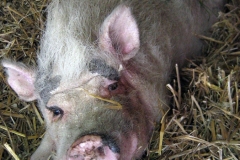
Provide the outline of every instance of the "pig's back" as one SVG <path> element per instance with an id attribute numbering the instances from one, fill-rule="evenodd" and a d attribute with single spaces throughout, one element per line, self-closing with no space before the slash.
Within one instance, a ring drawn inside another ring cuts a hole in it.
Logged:
<path id="1" fill-rule="evenodd" d="M 44 68 L 43 70 L 49 70 L 47 67 L 62 64 L 66 64 L 66 71 L 62 70 L 63 72 L 68 73 L 70 69 L 77 70 L 80 74 L 86 65 L 87 58 L 90 54 L 87 48 L 96 47 L 100 28 L 103 22 L 110 13 L 119 5 L 124 4 L 130 7 L 134 17 L 136 19 L 139 31 L 140 43 L 140 48 L 139 52 L 132 60 L 135 66 L 146 66 L 145 63 L 152 64 L 148 69 L 154 72 L 165 70 L 170 71 L 173 64 L 177 63 L 181 64 L 186 58 L 193 54 L 197 54 L 201 51 L 202 42 L 193 34 L 204 34 L 209 28 L 212 22 L 216 20 L 216 11 L 215 15 L 211 12 L 219 9 L 222 5 L 221 0 L 207 0 L 203 1 L 181 0 L 121 0 L 96 0 L 92 1 L 86 0 L 72 0 L 68 1 L 62 0 L 53 0 L 52 4 L 48 7 L 48 17 L 46 26 L 46 30 L 43 37 L 41 45 L 41 50 L 39 56 L 39 66 Z M 68 66 L 71 62 L 72 66 Z"/>

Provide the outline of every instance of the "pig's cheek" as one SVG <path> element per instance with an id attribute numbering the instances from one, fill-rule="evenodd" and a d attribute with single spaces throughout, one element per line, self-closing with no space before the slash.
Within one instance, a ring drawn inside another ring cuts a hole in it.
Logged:
<path id="1" fill-rule="evenodd" d="M 121 72 L 121 82 L 125 87 L 126 85 L 128 89 L 129 88 L 135 89 L 134 85 L 135 86 L 138 86 L 139 88 L 138 81 L 140 78 L 139 78 L 134 74 L 130 71 L 125 70 Z"/>
<path id="2" fill-rule="evenodd" d="M 111 94 L 110 94 L 109 90 L 104 87 L 100 87 L 99 92 L 100 92 L 100 96 L 104 98 L 108 98 L 107 99 L 111 98 Z"/>
<path id="3" fill-rule="evenodd" d="M 53 117 L 53 113 L 50 111 L 46 109 L 45 111 L 46 115 L 46 117 L 48 120 L 48 121 L 52 123 L 53 121 L 54 123 Z M 55 121 L 56 121 L 56 120 L 55 119 Z"/>

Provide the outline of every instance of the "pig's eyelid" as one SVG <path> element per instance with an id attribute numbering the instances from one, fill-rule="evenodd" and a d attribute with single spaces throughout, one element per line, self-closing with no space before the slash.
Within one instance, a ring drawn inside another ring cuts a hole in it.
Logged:
<path id="1" fill-rule="evenodd" d="M 59 116 L 60 116 L 61 119 L 64 113 L 64 111 L 60 108 L 56 106 L 49 106 L 51 107 L 46 106 L 47 109 L 52 112 L 54 117 Z"/>

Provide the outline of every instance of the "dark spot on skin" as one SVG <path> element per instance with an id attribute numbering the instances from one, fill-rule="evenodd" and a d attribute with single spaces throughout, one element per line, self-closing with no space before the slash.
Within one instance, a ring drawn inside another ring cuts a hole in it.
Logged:
<path id="1" fill-rule="evenodd" d="M 88 67 L 90 72 L 95 73 L 97 73 L 104 77 L 109 79 L 110 80 L 117 80 L 115 81 L 119 80 L 119 72 L 114 68 L 108 65 L 107 65 L 105 61 L 100 59 L 92 59 L 90 62 Z"/>
<path id="2" fill-rule="evenodd" d="M 48 100 L 49 101 L 51 94 L 50 92 L 55 89 L 60 85 L 61 77 L 62 76 L 56 76 L 54 77 L 49 79 L 45 81 L 45 85 L 46 84 L 44 88 L 40 93 L 40 97 L 41 97 L 45 105 L 46 103 L 47 105 Z"/>

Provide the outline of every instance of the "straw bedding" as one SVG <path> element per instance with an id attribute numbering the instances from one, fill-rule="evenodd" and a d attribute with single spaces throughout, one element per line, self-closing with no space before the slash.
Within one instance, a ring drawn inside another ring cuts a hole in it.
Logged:
<path id="1" fill-rule="evenodd" d="M 240 9 L 240 2 L 237 0 L 232 0 L 226 7 L 226 13 L 219 13 L 219 22 L 213 25 L 211 38 L 203 35 L 196 35 L 207 43 L 202 57 L 194 60 L 189 60 L 188 65 L 180 71 L 176 66 L 176 76 L 172 82 L 168 87 L 172 95 L 172 109 L 165 115 L 160 123 L 156 125 L 156 129 L 152 136 L 151 143 L 143 159 L 233 159 L 240 159 L 240 110 L 239 106 L 240 102 Z M 7 84 L 3 68 L 0 69 L 0 158 L 5 160 L 12 159 L 20 160 L 28 159 L 40 143 L 45 131 L 44 122 L 36 106 L 36 102 L 27 103 L 20 100 Z M 0 58 L 8 57 L 17 61 L 21 61 L 29 65 L 36 65 L 36 53 L 38 49 L 42 30 L 44 29 L 45 11 L 47 0 L 11 0 L 13 1 L 3 0 L 0 4 Z"/>

